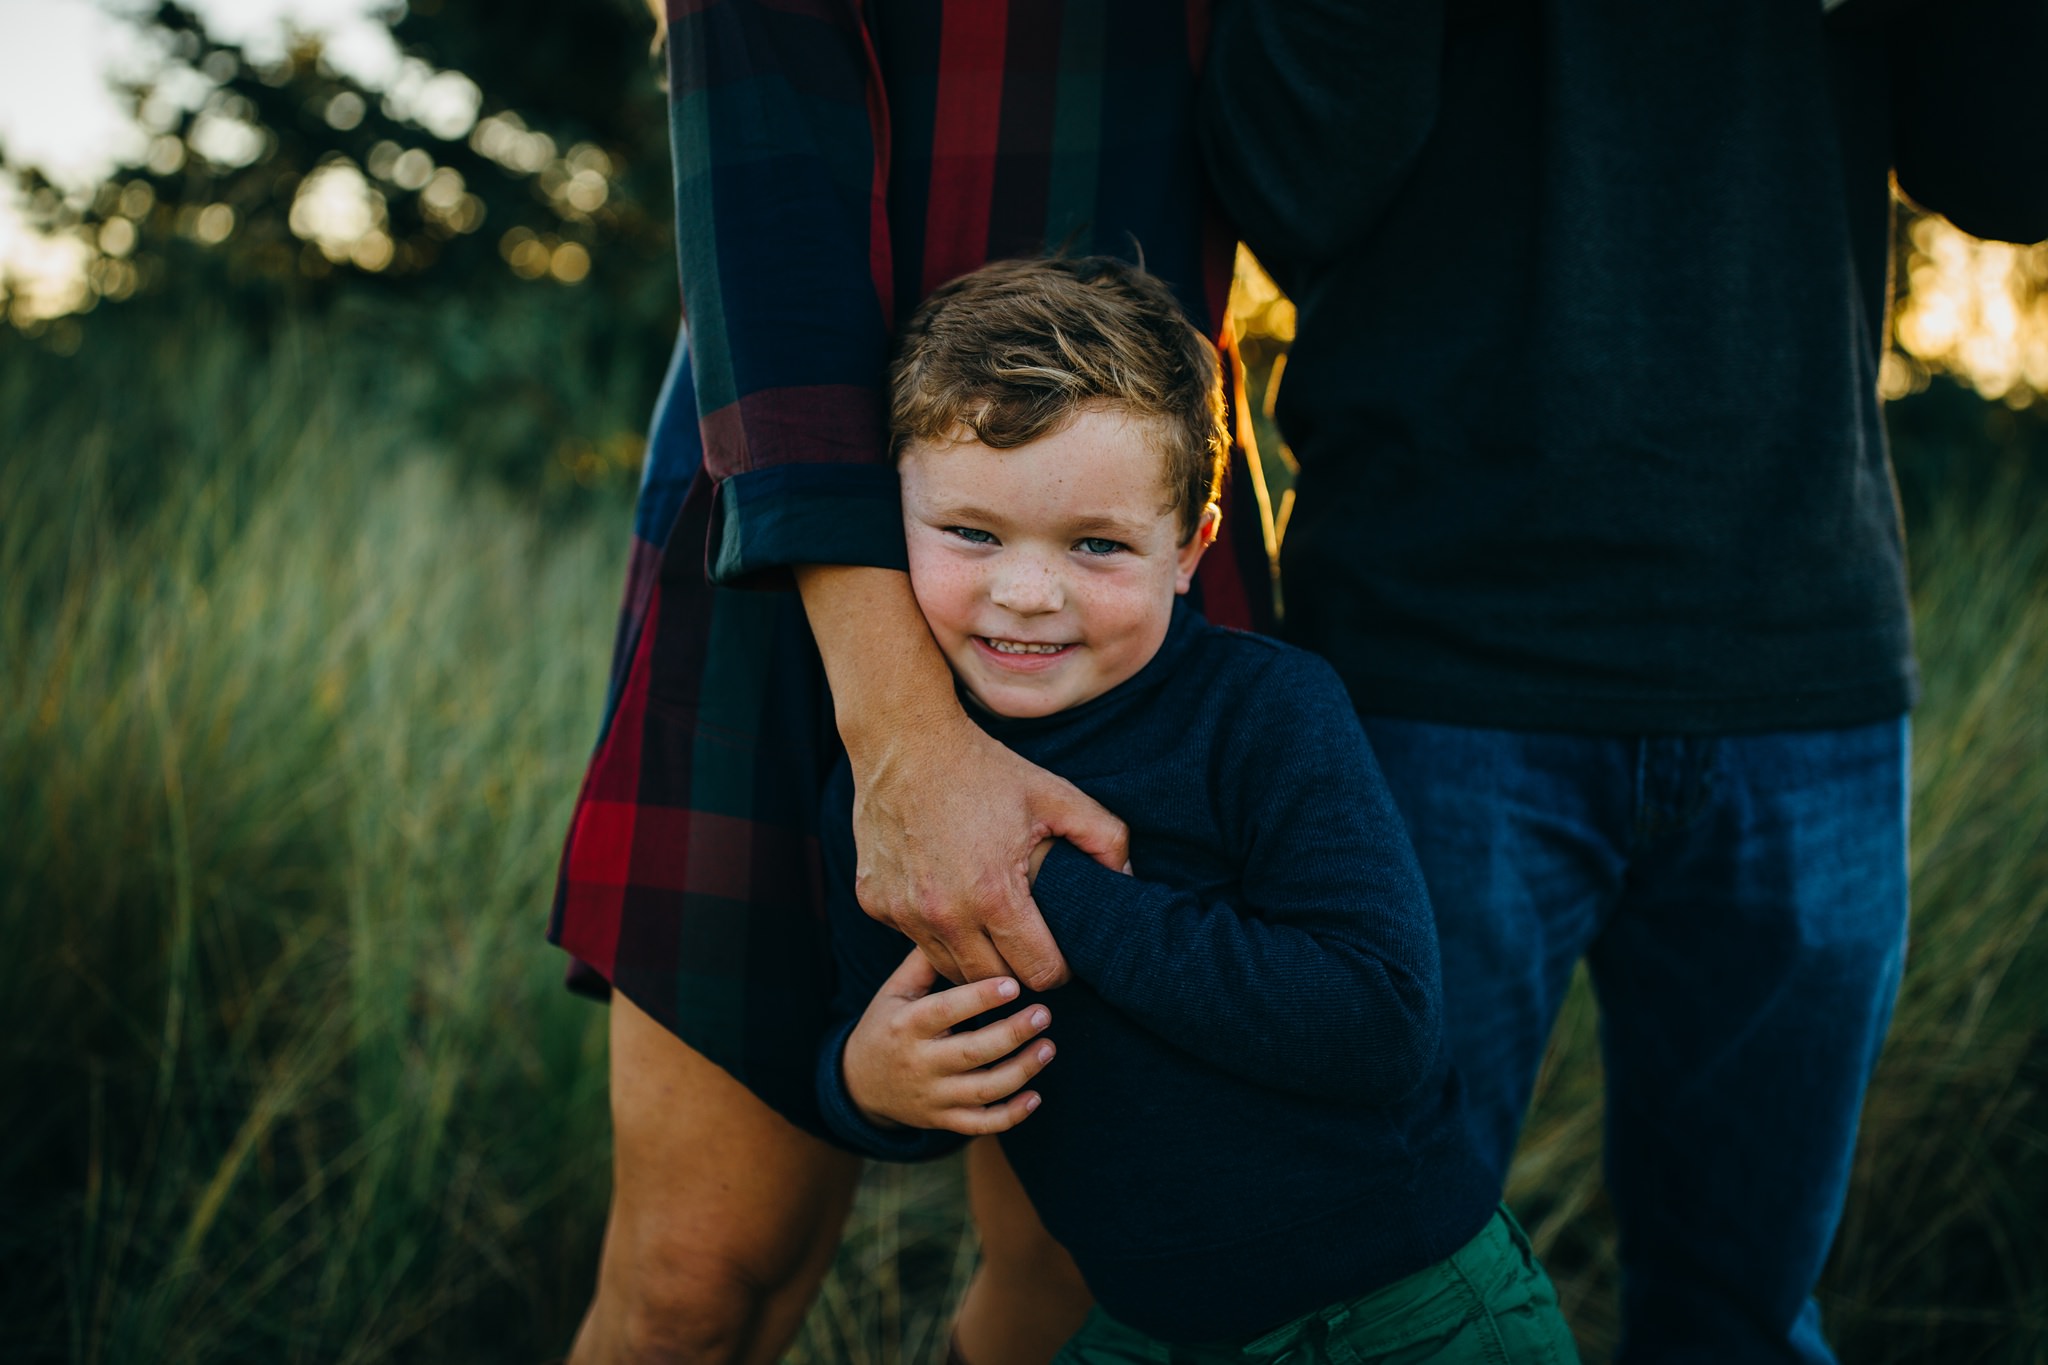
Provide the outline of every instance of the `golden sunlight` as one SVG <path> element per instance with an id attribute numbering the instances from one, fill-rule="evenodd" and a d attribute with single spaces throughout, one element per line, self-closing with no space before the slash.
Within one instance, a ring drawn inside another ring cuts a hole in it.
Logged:
<path id="1" fill-rule="evenodd" d="M 2026 247 L 1978 240 L 1929 215 L 1911 224 L 1911 255 L 1904 265 L 1907 286 L 1895 320 L 1895 340 L 1903 355 L 1889 358 L 1882 379 L 1886 398 L 1897 398 L 1924 385 L 1927 373 L 1947 373 L 1971 385 L 1984 396 L 2022 408 L 2048 393 L 2048 244 Z"/>

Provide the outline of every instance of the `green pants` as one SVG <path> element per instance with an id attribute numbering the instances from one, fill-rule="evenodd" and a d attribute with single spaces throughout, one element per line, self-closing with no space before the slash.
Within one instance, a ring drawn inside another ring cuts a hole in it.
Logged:
<path id="1" fill-rule="evenodd" d="M 1245 1344 L 1170 1344 L 1141 1334 L 1097 1309 L 1062 1349 L 1053 1365 L 1424 1365 L 1523 1365 L 1575 1365 L 1579 1358 L 1548 1277 L 1536 1261 L 1523 1231 L 1503 1207 L 1478 1235 L 1446 1260 L 1367 1295 L 1303 1315 Z"/>

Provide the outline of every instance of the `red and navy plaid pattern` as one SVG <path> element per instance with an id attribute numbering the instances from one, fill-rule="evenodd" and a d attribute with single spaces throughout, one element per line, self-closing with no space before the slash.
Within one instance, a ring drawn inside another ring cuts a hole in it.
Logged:
<path id="1" fill-rule="evenodd" d="M 670 0 L 671 114 L 686 330 L 655 416 L 605 718 L 570 829 L 548 936 L 573 956 L 572 985 L 616 989 L 799 1122 L 816 1127 L 810 1071 L 829 990 L 815 833 L 820 788 L 839 752 L 822 672 L 795 594 L 763 590 L 797 562 L 902 565 L 901 527 L 887 451 L 883 375 L 892 323 L 934 286 L 993 258 L 1059 249 L 1139 256 L 1215 334 L 1221 325 L 1235 241 L 1210 206 L 1194 139 L 1195 78 L 1206 35 L 1206 3 L 1121 0 L 879 0 L 868 5 Z M 1255 511 L 1243 497 L 1200 581 L 1208 615 L 1228 624 L 1263 625 L 1269 578 Z"/>

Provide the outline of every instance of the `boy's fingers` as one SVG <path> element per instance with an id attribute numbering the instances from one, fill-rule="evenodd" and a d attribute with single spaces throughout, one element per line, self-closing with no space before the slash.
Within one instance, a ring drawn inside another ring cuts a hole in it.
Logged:
<path id="1" fill-rule="evenodd" d="M 1046 1067 L 1055 1055 L 1054 1044 L 1041 1040 L 1021 1049 L 1014 1055 L 997 1064 L 950 1078 L 939 1085 L 935 1092 L 944 1103 L 962 1106 L 985 1106 L 997 1103 L 1018 1092 Z"/>
<path id="2" fill-rule="evenodd" d="M 996 977 L 930 993 L 914 1005 L 907 1020 L 921 1037 L 936 1038 L 965 1021 L 992 1010 L 1017 997 L 1019 990 L 1017 982 L 1010 977 Z"/>
<path id="3" fill-rule="evenodd" d="M 1040 1098 L 1036 1091 L 1026 1091 L 998 1104 L 950 1110 L 939 1117 L 938 1126 L 948 1131 L 975 1136 L 988 1135 L 1008 1131 L 1024 1121 L 1039 1106 Z"/>
<path id="4" fill-rule="evenodd" d="M 1050 1024 L 1050 1011 L 1042 1005 L 1034 1005 L 981 1028 L 959 1034 L 942 1042 L 937 1056 L 941 1063 L 956 1071 L 968 1071 L 1009 1056 Z"/>

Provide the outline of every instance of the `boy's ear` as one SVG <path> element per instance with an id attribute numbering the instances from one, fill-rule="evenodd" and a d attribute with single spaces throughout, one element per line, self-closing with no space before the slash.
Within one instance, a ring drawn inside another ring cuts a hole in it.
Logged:
<path id="1" fill-rule="evenodd" d="M 1177 594 L 1185 594 L 1191 587 L 1196 569 L 1205 551 L 1215 540 L 1220 527 L 1220 508 L 1213 502 L 1206 505 L 1195 532 L 1178 551 L 1177 572 L 1175 588 Z"/>

